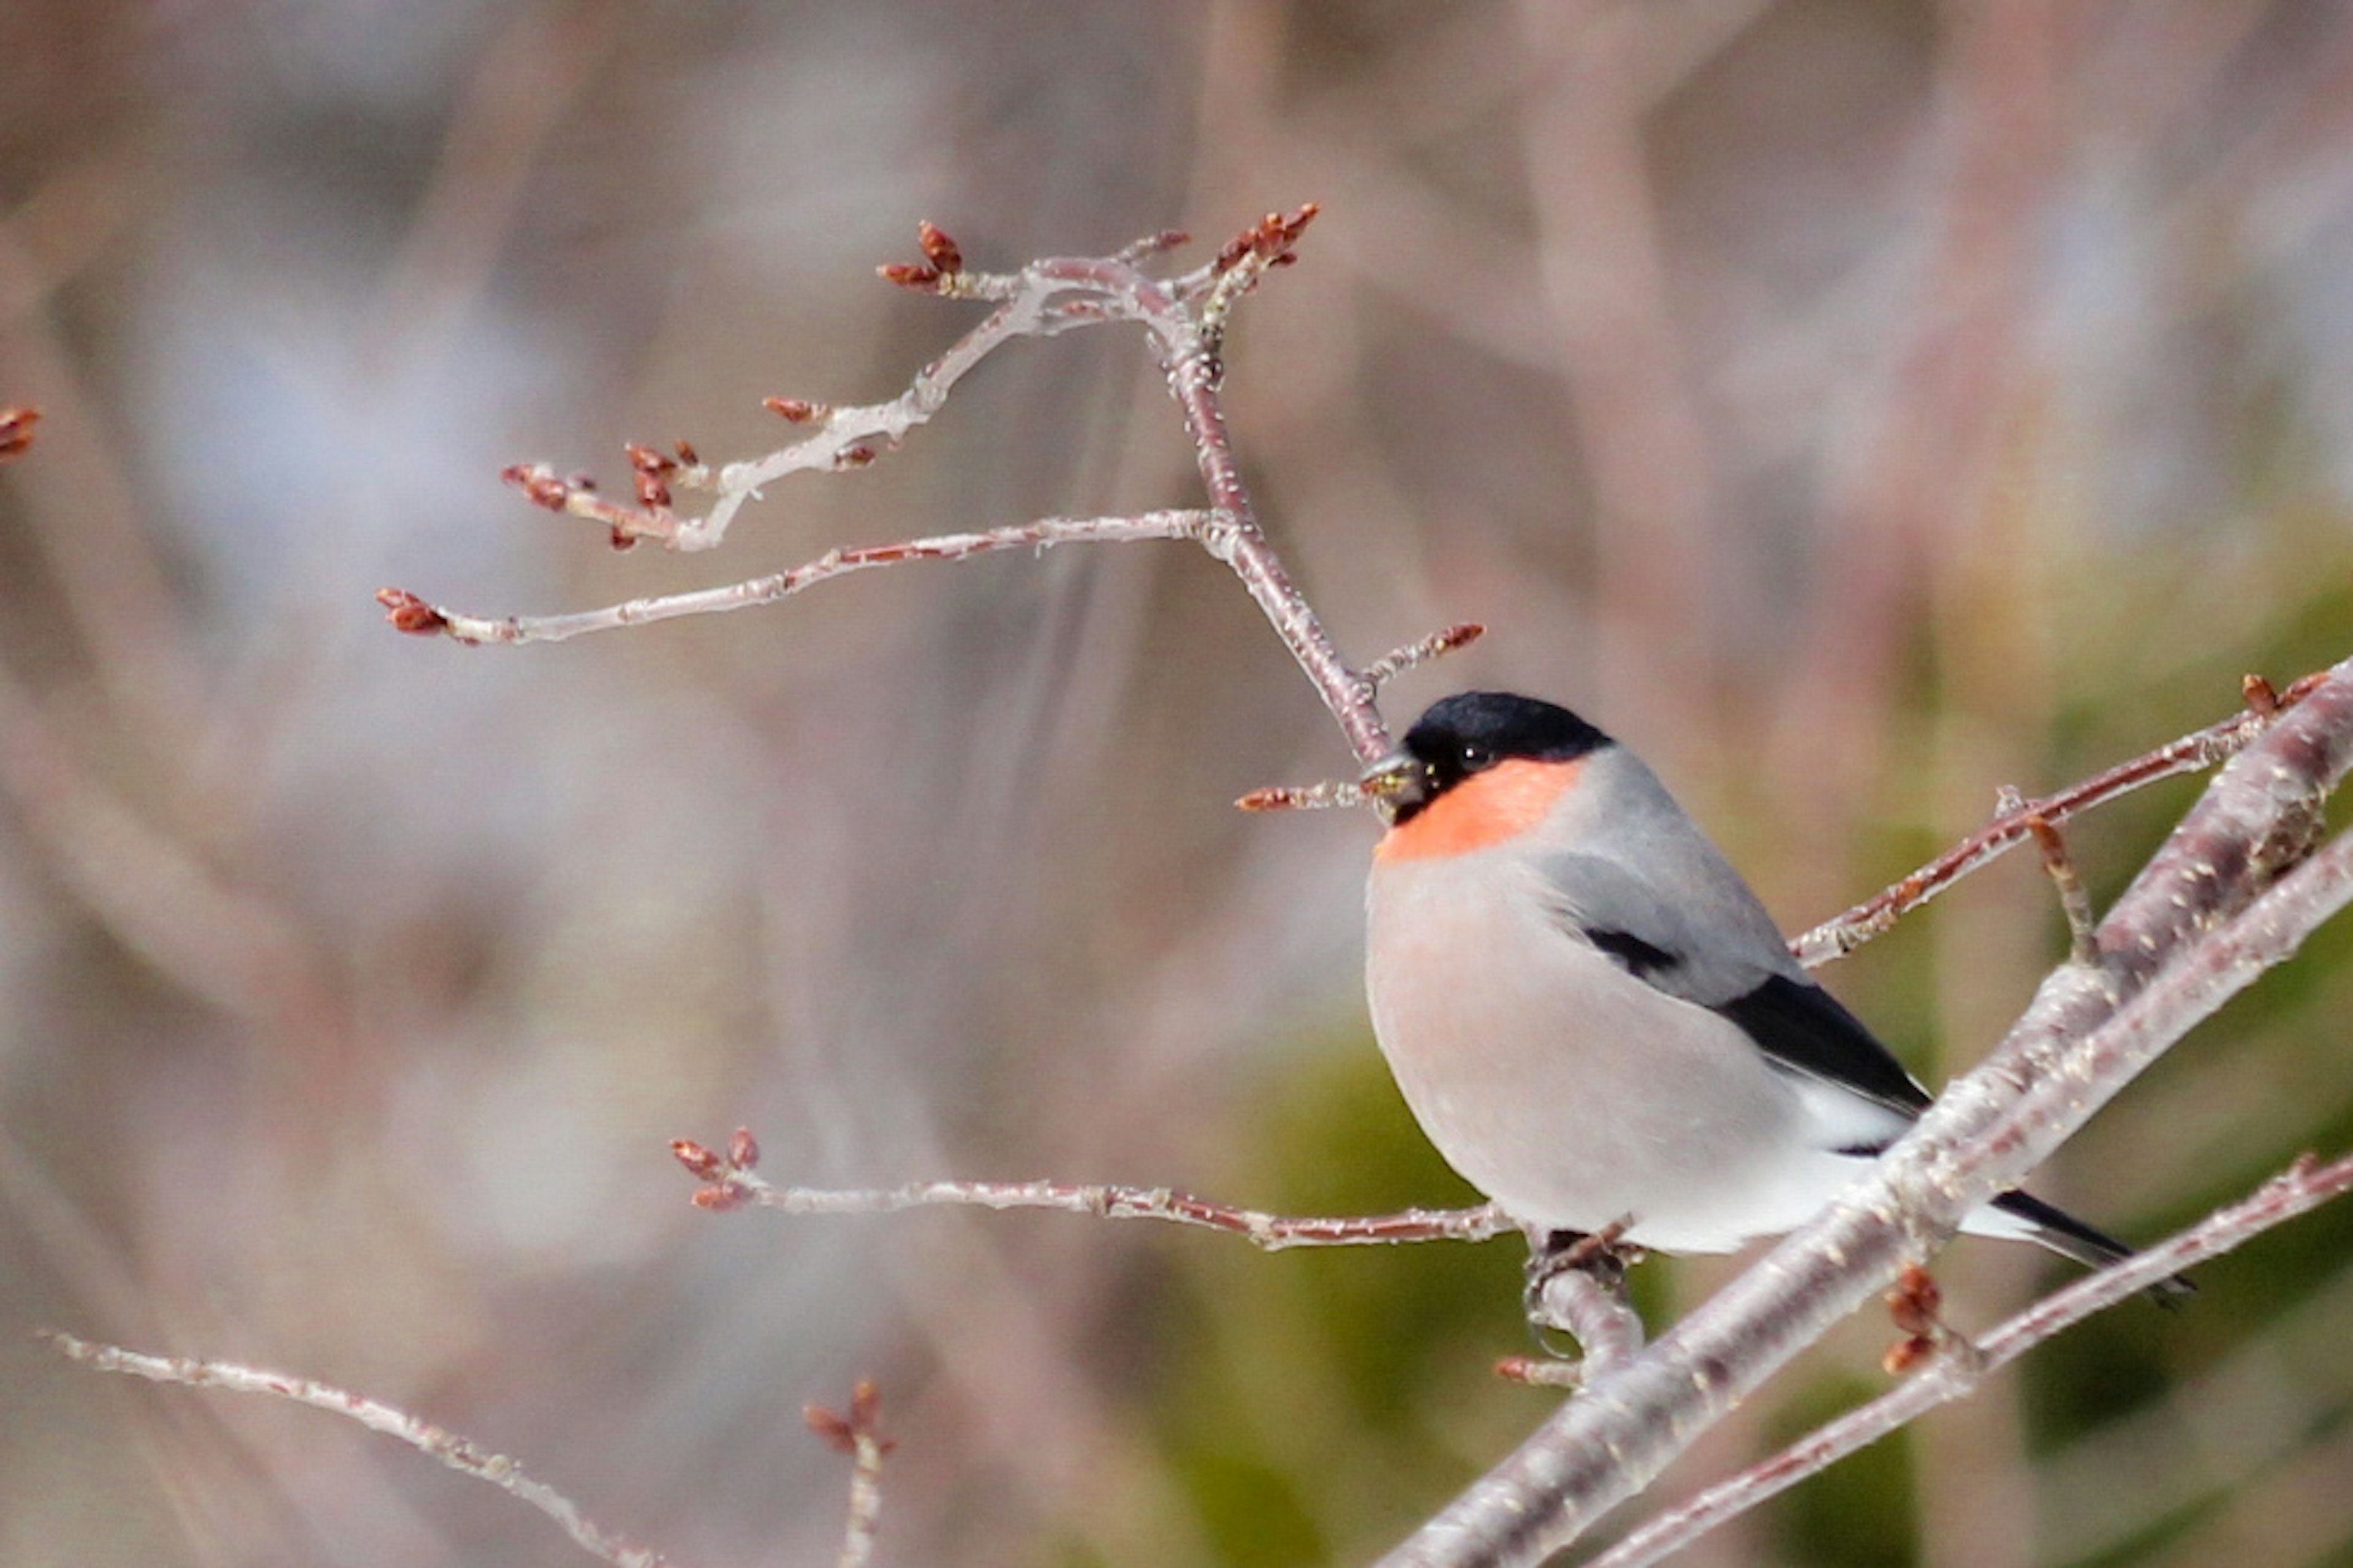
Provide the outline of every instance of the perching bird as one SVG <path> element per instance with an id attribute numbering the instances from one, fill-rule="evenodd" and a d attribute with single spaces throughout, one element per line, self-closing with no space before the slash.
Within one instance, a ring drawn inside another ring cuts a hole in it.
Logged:
<path id="1" fill-rule="evenodd" d="M 1427 1135 L 1459 1173 L 1532 1231 L 1593 1234 L 1621 1221 L 1623 1240 L 1667 1252 L 1721 1252 L 1793 1229 L 1821 1209 L 1931 1103 L 1931 1097 L 1857 1018 L 1805 974 L 1756 895 L 1640 760 L 1568 710 L 1517 695 L 1472 691 L 1437 702 L 1365 780 L 1393 816 L 1368 879 L 1367 989 L 1374 1028 L 1401 1090 Z M 2123 1245 L 2023 1192 L 2010 1191 L 1964 1219 L 1965 1231 L 2028 1239 L 2094 1267 L 2128 1256 Z"/>

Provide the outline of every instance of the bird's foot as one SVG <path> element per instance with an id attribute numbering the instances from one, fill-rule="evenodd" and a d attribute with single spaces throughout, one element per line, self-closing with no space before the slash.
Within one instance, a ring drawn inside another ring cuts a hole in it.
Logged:
<path id="1" fill-rule="evenodd" d="M 1556 1360 L 1567 1361 L 1567 1352 L 1547 1336 L 1557 1332 L 1570 1335 L 1585 1352 L 1580 1373 L 1639 1350 L 1644 1342 L 1644 1328 L 1625 1295 L 1626 1268 L 1642 1256 L 1640 1248 L 1621 1243 L 1624 1224 L 1613 1223 L 1594 1233 L 1558 1231 L 1533 1233 L 1523 1298 L 1525 1309 L 1540 1347 Z M 1522 1378 L 1531 1382 L 1554 1380 Z"/>

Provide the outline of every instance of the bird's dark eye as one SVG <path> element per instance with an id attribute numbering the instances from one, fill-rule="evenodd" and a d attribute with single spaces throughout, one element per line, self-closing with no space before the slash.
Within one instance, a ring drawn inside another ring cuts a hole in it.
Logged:
<path id="1" fill-rule="evenodd" d="M 1466 773 L 1479 772 L 1490 765 L 1493 760 L 1493 752 L 1485 746 L 1473 742 L 1465 742 L 1460 749 L 1459 760 L 1461 767 Z"/>

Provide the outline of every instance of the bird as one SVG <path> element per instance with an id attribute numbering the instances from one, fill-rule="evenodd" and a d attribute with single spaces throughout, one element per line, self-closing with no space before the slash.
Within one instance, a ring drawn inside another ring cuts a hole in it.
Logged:
<path id="1" fill-rule="evenodd" d="M 1864 1024 L 1805 973 L 1757 896 L 1643 762 L 1573 710 L 1509 692 L 1469 691 L 1438 700 L 1362 781 L 1389 819 L 1367 879 L 1366 992 L 1373 1028 L 1399 1089 L 1428 1138 L 1459 1173 L 1535 1238 L 1603 1237 L 1663 1253 L 1724 1253 L 1794 1229 L 1822 1209 L 1932 1103 L 1932 1097 Z M 2024 1191 L 2010 1190 L 1963 1218 L 1963 1231 L 2027 1240 L 2093 1268 L 2131 1256 L 2124 1244 Z"/>

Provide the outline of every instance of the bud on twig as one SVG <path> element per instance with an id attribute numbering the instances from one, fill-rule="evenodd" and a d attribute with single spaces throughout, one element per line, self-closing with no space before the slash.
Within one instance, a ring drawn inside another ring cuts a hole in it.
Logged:
<path id="1" fill-rule="evenodd" d="M 396 588 L 386 588 L 378 591 L 375 596 L 379 604 L 386 607 L 388 623 L 400 632 L 427 636 L 438 635 L 448 627 L 447 616 L 414 593 Z"/>
<path id="2" fill-rule="evenodd" d="M 14 458 L 27 450 L 32 443 L 34 426 L 42 417 L 39 409 L 28 406 L 0 406 L 0 460 Z"/>

